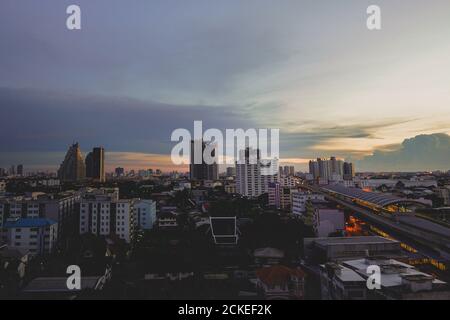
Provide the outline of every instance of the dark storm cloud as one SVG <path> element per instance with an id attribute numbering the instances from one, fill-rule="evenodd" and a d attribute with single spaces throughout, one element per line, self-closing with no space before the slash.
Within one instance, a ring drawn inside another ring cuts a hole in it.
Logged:
<path id="1" fill-rule="evenodd" d="M 163 153 L 168 154 L 174 144 L 170 139 L 173 130 L 179 128 L 187 128 L 193 135 L 193 120 L 203 120 L 203 129 L 216 128 L 223 130 L 227 128 L 246 128 L 255 126 L 251 120 L 242 118 L 236 109 L 228 106 L 218 107 L 173 105 L 155 102 L 145 102 L 134 99 L 87 96 L 21 89 L 0 88 L 0 108 L 3 120 L 0 129 L 0 152 L 27 151 L 62 151 L 66 149 L 68 144 L 78 140 L 84 149 L 97 145 L 103 145 L 108 151 L 122 151 Z"/>

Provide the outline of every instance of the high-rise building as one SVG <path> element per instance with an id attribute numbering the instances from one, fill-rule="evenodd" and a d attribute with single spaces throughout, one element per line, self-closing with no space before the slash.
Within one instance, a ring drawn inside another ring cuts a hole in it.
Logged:
<path id="1" fill-rule="evenodd" d="M 124 176 L 125 171 L 124 168 L 120 167 L 116 167 L 118 168 L 115 168 L 115 176 L 118 177 Z"/>
<path id="2" fill-rule="evenodd" d="M 351 180 L 354 178 L 355 174 L 355 170 L 354 165 L 353 163 L 345 162 L 344 161 L 343 168 L 343 174 L 344 180 Z"/>
<path id="3" fill-rule="evenodd" d="M 354 166 L 350 163 L 345 163 L 341 160 L 336 159 L 334 156 L 329 159 L 330 160 L 318 158 L 315 162 L 313 160 L 309 162 L 309 173 L 313 175 L 314 179 L 320 178 L 324 180 L 337 180 L 335 181 L 341 180 L 345 173 L 346 168 Z"/>
<path id="4" fill-rule="evenodd" d="M 86 177 L 101 182 L 105 181 L 104 158 L 104 149 L 100 147 L 93 148 L 93 151 L 86 156 L 86 162 L 85 160 L 86 168 Z"/>
<path id="5" fill-rule="evenodd" d="M 218 180 L 218 163 L 208 164 L 204 161 L 203 155 L 204 151 L 208 145 L 208 143 L 206 143 L 201 140 L 191 140 L 190 168 L 190 180 Z M 199 163 L 195 163 L 195 153 L 200 153 L 198 157 Z M 215 150 L 210 153 L 213 158 L 215 155 Z"/>
<path id="6" fill-rule="evenodd" d="M 272 168 L 278 168 L 278 160 L 266 160 L 260 159 L 260 154 L 259 150 L 255 150 L 247 147 L 246 150 L 240 150 L 240 159 L 236 163 L 236 192 L 247 197 L 257 197 L 260 195 L 268 192 L 268 187 L 270 182 L 275 182 L 277 178 L 277 170 Z M 265 170 L 270 169 L 272 170 Z"/>
<path id="7" fill-rule="evenodd" d="M 78 181 L 84 179 L 86 174 L 86 169 L 83 157 L 78 143 L 74 143 L 74 144 L 70 146 L 66 154 L 65 158 L 61 164 L 58 172 L 58 176 L 60 180 L 65 181 Z"/>
<path id="8" fill-rule="evenodd" d="M 17 167 L 17 175 L 19 176 L 23 176 L 23 165 L 21 164 L 20 163 Z"/>

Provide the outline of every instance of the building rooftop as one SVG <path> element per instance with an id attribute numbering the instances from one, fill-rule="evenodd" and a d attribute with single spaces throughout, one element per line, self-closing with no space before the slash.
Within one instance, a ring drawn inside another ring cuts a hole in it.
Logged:
<path id="1" fill-rule="evenodd" d="M 343 282 L 365 282 L 366 280 L 353 270 L 342 265 L 341 265 L 334 263 L 327 263 L 327 264 L 320 266 L 324 269 L 333 271 L 334 276 L 341 280 Z"/>
<path id="2" fill-rule="evenodd" d="M 4 227 L 5 228 L 33 228 L 47 226 L 52 225 L 57 223 L 57 222 L 51 219 L 45 218 L 21 218 L 14 220 L 5 222 Z"/>
<path id="3" fill-rule="evenodd" d="M 317 244 L 324 246 L 340 245 L 351 244 L 374 244 L 381 243 L 379 244 L 394 243 L 398 243 L 398 241 L 385 238 L 378 236 L 360 236 L 356 237 L 336 237 L 314 238 L 305 238 L 305 240 L 313 241 Z"/>
<path id="4" fill-rule="evenodd" d="M 342 185 L 337 184 L 335 185 L 329 185 L 324 187 L 323 189 L 348 197 L 355 199 L 361 200 L 372 204 L 378 207 L 385 207 L 391 205 L 405 203 L 413 203 L 417 204 L 424 205 L 423 203 L 412 199 L 402 198 L 387 194 L 383 193 L 365 191 L 361 189 L 353 187 L 346 187 Z"/>
<path id="5" fill-rule="evenodd" d="M 269 267 L 263 268 L 256 270 L 256 274 L 259 279 L 263 282 L 268 285 L 280 285 L 284 284 L 289 281 L 291 276 L 295 276 L 299 278 L 305 278 L 305 273 L 300 269 L 292 269 L 282 265 L 277 265 Z"/>
<path id="6" fill-rule="evenodd" d="M 445 282 L 433 278 L 429 275 L 419 271 L 412 266 L 393 259 L 376 258 L 374 259 L 363 259 L 351 260 L 343 262 L 344 265 L 354 270 L 362 275 L 367 275 L 366 271 L 369 265 L 376 265 L 380 267 L 381 273 L 381 285 L 384 287 L 394 287 L 403 285 L 402 278 L 406 277 L 410 280 L 419 279 L 417 280 L 429 279 L 431 277 L 433 284 L 445 284 Z"/>

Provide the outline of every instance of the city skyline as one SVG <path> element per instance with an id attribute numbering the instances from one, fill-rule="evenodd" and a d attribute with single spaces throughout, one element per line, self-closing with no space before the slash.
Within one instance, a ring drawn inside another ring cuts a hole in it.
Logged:
<path id="1" fill-rule="evenodd" d="M 69 143 L 76 140 L 83 146 L 102 144 L 106 149 L 107 170 L 120 166 L 131 168 L 160 167 L 166 170 L 187 170 L 171 165 L 169 156 L 171 147 L 170 134 L 175 128 L 191 128 L 193 120 L 203 120 L 209 128 L 280 128 L 281 163 L 296 165 L 297 170 L 306 170 L 310 158 L 335 156 L 355 162 L 358 171 L 449 170 L 445 166 L 450 153 L 450 97 L 448 90 L 450 62 L 448 1 L 411 1 L 406 8 L 403 1 L 376 1 L 382 10 L 383 28 L 375 32 L 368 31 L 365 24 L 368 1 L 348 1 L 344 3 L 285 1 L 275 4 L 269 1 L 247 2 L 231 1 L 213 5 L 204 1 L 138 2 L 131 8 L 118 1 L 99 1 L 95 3 L 81 0 L 79 4 L 83 13 L 83 30 L 72 32 L 65 28 L 65 2 L 56 3 L 49 1 L 37 3 L 5 1 L 0 12 L 0 35 L 7 49 L 0 53 L 0 105 L 8 120 L 0 129 L 0 166 L 7 167 L 14 163 L 23 163 L 28 168 L 56 170 Z"/>

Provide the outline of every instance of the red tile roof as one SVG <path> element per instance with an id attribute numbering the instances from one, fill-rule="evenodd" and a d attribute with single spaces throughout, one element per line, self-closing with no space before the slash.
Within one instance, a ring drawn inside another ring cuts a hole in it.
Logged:
<path id="1" fill-rule="evenodd" d="M 296 269 L 292 269 L 285 266 L 278 265 L 273 266 L 256 270 L 256 274 L 259 279 L 265 283 L 269 285 L 275 285 L 284 284 L 289 281 L 291 276 L 295 276 L 299 278 L 304 278 L 305 274 L 302 270 L 298 268 Z"/>

